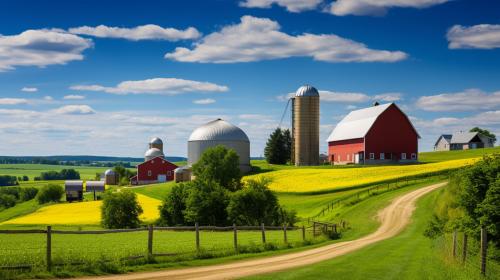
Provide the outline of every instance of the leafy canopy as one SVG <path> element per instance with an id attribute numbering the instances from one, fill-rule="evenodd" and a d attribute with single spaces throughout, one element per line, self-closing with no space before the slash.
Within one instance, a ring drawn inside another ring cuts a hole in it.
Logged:
<path id="1" fill-rule="evenodd" d="M 267 141 L 264 153 L 267 162 L 271 164 L 285 164 L 291 160 L 291 150 L 292 140 L 289 129 L 283 130 L 278 128 L 272 132 Z"/>
<path id="2" fill-rule="evenodd" d="M 234 191 L 241 188 L 241 179 L 242 175 L 239 166 L 239 155 L 232 149 L 227 149 L 224 145 L 219 145 L 214 147 L 206 149 L 197 163 L 193 164 L 193 175 L 196 176 L 197 180 L 207 182 L 214 182 L 230 191 Z"/>
<path id="3" fill-rule="evenodd" d="M 119 192 L 107 192 L 104 196 L 103 203 L 101 208 L 102 216 L 102 225 L 107 228 L 113 229 L 126 228 L 136 228 L 140 226 L 139 216 L 143 213 L 143 209 L 139 204 L 135 193 L 129 190 L 123 190 Z"/>

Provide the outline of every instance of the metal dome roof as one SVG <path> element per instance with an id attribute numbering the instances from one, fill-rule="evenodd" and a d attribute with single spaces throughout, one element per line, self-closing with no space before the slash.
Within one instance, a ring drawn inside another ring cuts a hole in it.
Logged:
<path id="1" fill-rule="evenodd" d="M 319 97 L 319 93 L 315 87 L 308 85 L 304 85 L 297 90 L 295 94 L 296 97 L 311 96 L 315 97 L 315 96 Z"/>
<path id="2" fill-rule="evenodd" d="M 156 148 L 152 148 L 148 150 L 147 150 L 145 154 L 145 157 L 148 158 L 152 158 L 160 156 L 164 157 L 164 154 L 160 149 Z"/>
<path id="3" fill-rule="evenodd" d="M 189 138 L 189 141 L 205 141 L 209 140 L 222 141 L 236 141 L 249 142 L 249 139 L 245 132 L 239 128 L 221 119 L 216 119 L 216 120 L 209 122 L 194 130 Z"/>
<path id="4" fill-rule="evenodd" d="M 155 137 L 151 139 L 149 143 L 150 144 L 163 144 L 163 142 L 160 138 L 156 137 Z"/>
<path id="5" fill-rule="evenodd" d="M 109 169 L 105 171 L 104 175 L 107 176 L 115 175 L 115 171 L 111 169 Z"/>

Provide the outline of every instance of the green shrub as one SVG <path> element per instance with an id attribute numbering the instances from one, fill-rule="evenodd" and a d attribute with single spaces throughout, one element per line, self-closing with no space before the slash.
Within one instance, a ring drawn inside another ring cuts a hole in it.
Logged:
<path id="1" fill-rule="evenodd" d="M 49 184 L 41 188 L 36 197 L 40 205 L 41 204 L 52 202 L 59 202 L 61 199 L 64 193 L 64 189 L 59 185 L 55 184 Z"/>
<path id="2" fill-rule="evenodd" d="M 139 215 L 143 213 L 143 209 L 138 203 L 136 194 L 134 192 L 127 190 L 123 190 L 119 192 L 109 192 L 104 195 L 103 203 L 101 208 L 102 216 L 102 225 L 107 228 L 136 228 L 140 226 Z"/>
<path id="3" fill-rule="evenodd" d="M 159 208 L 160 212 L 160 218 L 158 221 L 158 225 L 181 225 L 185 224 L 184 213 L 186 209 L 186 200 L 189 193 L 189 189 L 193 186 L 194 182 L 190 182 L 186 183 L 182 183 L 174 186 L 163 202 Z"/>
<path id="4" fill-rule="evenodd" d="M 0 175 L 0 186 L 11 186 L 18 185 L 18 182 L 16 177 L 14 176 L 4 175 Z"/>
<path id="5" fill-rule="evenodd" d="M 12 195 L 8 194 L 0 194 L 0 208 L 9 208 L 15 206 L 16 202 L 16 198 Z"/>
<path id="6" fill-rule="evenodd" d="M 38 189 L 33 187 L 23 187 L 25 188 L 21 188 L 20 196 L 20 200 L 23 201 L 27 201 L 35 198 L 38 192 Z"/>
<path id="7" fill-rule="evenodd" d="M 11 195 L 15 197 L 15 200 L 19 200 L 20 196 L 21 188 L 19 187 L 2 187 L 4 188 L 0 188 L 0 194 L 4 194 Z"/>

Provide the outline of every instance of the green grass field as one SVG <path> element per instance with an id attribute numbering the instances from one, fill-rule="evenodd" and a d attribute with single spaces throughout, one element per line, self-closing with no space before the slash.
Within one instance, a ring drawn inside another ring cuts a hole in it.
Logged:
<path id="1" fill-rule="evenodd" d="M 440 192 L 435 191 L 419 200 L 410 225 L 399 235 L 393 238 L 382 241 L 341 257 L 302 268 L 272 274 L 245 278 L 249 279 L 323 279 L 327 278 L 342 279 L 460 279 L 486 279 L 481 277 L 478 270 L 473 271 L 465 269 L 456 262 L 449 262 L 436 247 L 438 241 L 432 240 L 423 236 L 423 231 L 432 215 L 432 207 L 439 198 Z M 498 275 L 489 274 L 488 279 L 498 279 Z M 362 209 L 356 210 L 354 206 L 350 211 L 357 212 Z"/>
<path id="2" fill-rule="evenodd" d="M 500 146 L 492 148 L 478 149 L 467 150 L 449 151 L 431 152 L 427 152 L 419 153 L 419 162 L 437 162 L 451 160 L 459 159 L 472 158 L 481 157 L 487 154 L 500 153 Z"/>
<path id="3" fill-rule="evenodd" d="M 9 175 L 18 177 L 20 176 L 27 175 L 31 181 L 35 176 L 40 176 L 41 172 L 52 171 L 50 170 L 59 171 L 65 169 L 74 169 L 80 172 L 81 179 L 93 179 L 97 173 L 102 173 L 109 168 L 103 167 L 96 167 L 74 166 L 57 165 L 37 164 L 0 164 L 0 175 Z"/>

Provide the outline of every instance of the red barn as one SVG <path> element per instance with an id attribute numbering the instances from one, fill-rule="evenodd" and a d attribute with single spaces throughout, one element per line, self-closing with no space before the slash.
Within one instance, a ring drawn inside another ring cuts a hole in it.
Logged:
<path id="1" fill-rule="evenodd" d="M 364 163 L 368 164 L 397 162 L 401 163 L 412 162 L 416 162 L 418 154 L 418 143 L 419 135 L 409 119 L 396 104 L 392 103 L 380 105 L 376 104 L 372 107 L 366 108 L 350 112 L 335 128 L 327 140 L 328 144 L 328 158 L 331 163 L 335 164 Z"/>
<path id="2" fill-rule="evenodd" d="M 148 160 L 138 165 L 137 166 L 137 175 L 131 178 L 131 184 L 135 185 L 139 185 L 157 183 L 163 182 L 170 181 L 174 179 L 174 171 L 178 166 L 168 161 L 162 157 L 160 156 Z"/>

